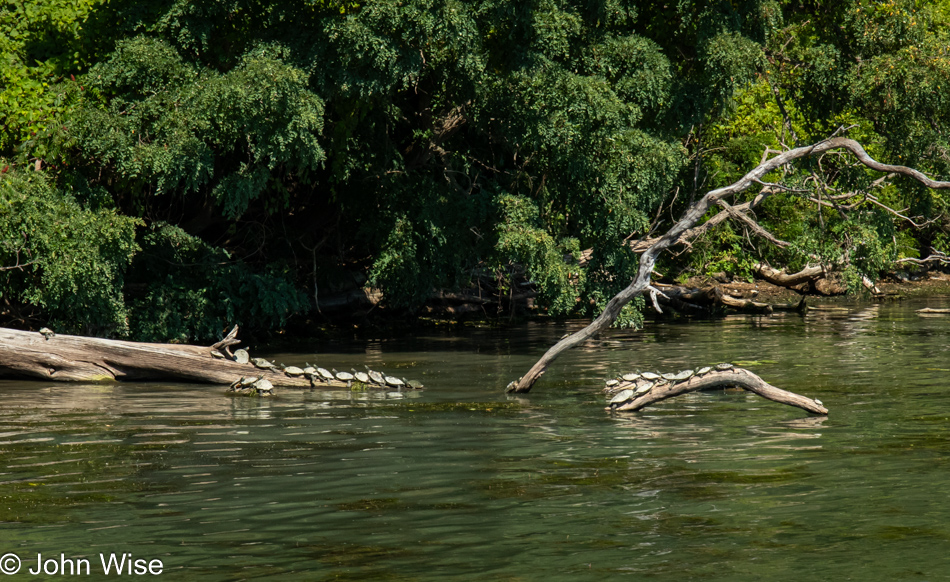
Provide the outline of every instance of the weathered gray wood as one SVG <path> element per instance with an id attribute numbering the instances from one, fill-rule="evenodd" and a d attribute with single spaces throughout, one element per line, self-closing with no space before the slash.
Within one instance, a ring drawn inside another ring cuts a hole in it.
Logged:
<path id="1" fill-rule="evenodd" d="M 835 137 L 807 146 L 792 149 L 765 161 L 731 185 L 710 191 L 688 208 L 681 219 L 677 222 L 663 235 L 650 244 L 641 256 L 637 276 L 621 291 L 608 302 L 603 312 L 586 327 L 562 339 L 552 346 L 522 377 L 508 385 L 507 392 L 526 393 L 561 353 L 582 344 L 595 335 L 607 328 L 616 320 L 624 306 L 633 299 L 651 290 L 653 269 L 660 253 L 681 239 L 683 235 L 690 231 L 713 205 L 726 198 L 742 192 L 756 184 L 764 185 L 763 178 L 770 172 L 801 158 L 817 155 L 833 150 L 846 149 L 864 165 L 874 170 L 904 175 L 916 180 L 929 188 L 950 189 L 950 182 L 933 180 L 917 170 L 904 166 L 883 164 L 871 158 L 859 143 L 849 138 Z"/>
<path id="2" fill-rule="evenodd" d="M 829 410 L 814 400 L 770 385 L 757 375 L 743 368 L 735 368 L 728 370 L 710 372 L 702 376 L 695 376 L 687 381 L 654 386 L 649 392 L 631 401 L 625 403 L 615 409 L 619 411 L 635 411 L 660 401 L 684 394 L 700 390 L 732 386 L 740 387 L 773 401 L 803 409 L 814 414 L 827 415 Z M 622 383 L 619 388 L 626 388 L 626 383 Z M 632 387 L 635 383 L 629 383 Z"/>
<path id="3" fill-rule="evenodd" d="M 162 380 L 219 384 L 229 384 L 242 377 L 255 377 L 262 376 L 276 386 L 310 387 L 310 381 L 304 377 L 290 377 L 279 371 L 258 369 L 251 364 L 240 364 L 230 360 L 212 358 L 210 347 L 186 345 L 142 343 L 57 334 L 47 339 L 39 333 L 0 328 L 0 375 L 68 382 L 102 382 L 136 380 Z M 347 385 L 342 382 L 331 382 L 320 386 L 340 388 Z"/>

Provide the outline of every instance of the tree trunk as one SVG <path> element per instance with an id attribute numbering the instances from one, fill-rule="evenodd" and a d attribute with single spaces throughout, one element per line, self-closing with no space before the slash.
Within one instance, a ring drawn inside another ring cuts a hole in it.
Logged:
<path id="1" fill-rule="evenodd" d="M 101 382 L 135 380 L 156 380 L 221 384 L 229 384 L 243 377 L 254 378 L 262 376 L 276 386 L 310 387 L 312 383 L 305 377 L 291 377 L 278 370 L 259 369 L 252 365 L 211 357 L 212 348 L 199 346 L 143 343 L 56 334 L 48 338 L 40 333 L 0 328 L 0 376 L 15 376 L 36 379 L 70 382 Z M 319 385 L 343 388 L 347 383 L 336 381 Z"/>

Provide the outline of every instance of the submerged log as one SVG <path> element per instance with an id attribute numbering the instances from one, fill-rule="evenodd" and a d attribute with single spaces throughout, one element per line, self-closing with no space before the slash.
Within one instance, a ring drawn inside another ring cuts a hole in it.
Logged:
<path id="1" fill-rule="evenodd" d="M 212 357 L 212 347 L 187 345 L 144 343 L 57 334 L 45 334 L 0 328 L 0 376 L 15 376 L 36 379 L 70 382 L 102 382 L 136 380 L 156 380 L 220 384 L 229 384 L 243 377 L 254 378 L 261 376 L 275 386 L 298 387 L 311 387 L 309 378 L 288 376 L 280 370 L 259 369 L 249 363 L 242 364 L 231 360 Z M 346 382 L 332 381 L 319 384 L 328 387 L 346 387 Z"/>
<path id="2" fill-rule="evenodd" d="M 715 370 L 701 376 L 694 376 L 685 381 L 655 385 L 646 393 L 627 401 L 620 403 L 613 409 L 619 411 L 637 411 L 657 402 L 694 391 L 725 387 L 740 387 L 773 401 L 803 409 L 814 414 L 827 415 L 829 411 L 820 402 L 771 385 L 755 374 L 743 368 L 732 368 L 727 370 Z M 626 382 L 619 385 L 616 390 L 636 389 L 637 382 Z"/>

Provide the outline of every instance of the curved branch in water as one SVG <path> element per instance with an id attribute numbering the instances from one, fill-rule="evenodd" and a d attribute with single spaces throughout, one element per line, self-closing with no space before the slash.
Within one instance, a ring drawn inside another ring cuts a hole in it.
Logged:
<path id="1" fill-rule="evenodd" d="M 704 216 L 708 209 L 721 200 L 745 190 L 755 184 L 759 184 L 768 173 L 801 158 L 817 155 L 834 149 L 847 149 L 862 163 L 873 170 L 904 175 L 915 179 L 933 189 L 950 189 L 950 182 L 935 181 L 915 169 L 903 166 L 883 164 L 871 158 L 857 141 L 840 137 L 825 140 L 816 144 L 792 149 L 765 161 L 731 185 L 711 191 L 693 204 L 673 227 L 651 245 L 641 256 L 637 277 L 624 289 L 610 300 L 602 313 L 585 328 L 566 337 L 551 347 L 525 375 L 508 385 L 506 392 L 527 393 L 536 381 L 544 374 L 548 367 L 561 353 L 583 343 L 591 337 L 612 325 L 625 305 L 644 292 L 651 283 L 651 275 L 659 254 L 677 241 Z"/>
<path id="2" fill-rule="evenodd" d="M 644 395 L 621 404 L 612 410 L 621 411 L 637 411 L 657 402 L 681 395 L 696 391 L 724 387 L 740 387 L 773 401 L 803 409 L 814 414 L 827 415 L 829 410 L 817 401 L 773 386 L 755 374 L 743 368 L 734 368 L 727 370 L 718 370 L 699 376 L 695 376 L 684 382 L 670 383 L 656 386 Z M 635 383 L 626 383 L 633 387 Z M 627 387 L 621 384 L 620 389 Z"/>

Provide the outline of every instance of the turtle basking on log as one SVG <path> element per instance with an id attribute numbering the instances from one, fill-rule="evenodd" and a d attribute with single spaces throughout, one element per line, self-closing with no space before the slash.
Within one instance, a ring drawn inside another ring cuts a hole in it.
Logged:
<path id="1" fill-rule="evenodd" d="M 730 363 L 720 363 L 713 366 L 702 367 L 695 371 L 690 369 L 675 373 L 656 374 L 651 372 L 623 374 L 619 379 L 611 378 L 606 381 L 604 390 L 608 397 L 608 410 L 623 411 L 635 411 L 665 399 L 699 390 L 733 386 L 742 388 L 774 401 L 801 408 L 814 414 L 827 415 L 828 411 L 819 400 L 807 398 L 772 386 L 750 371 L 736 366 Z"/>

